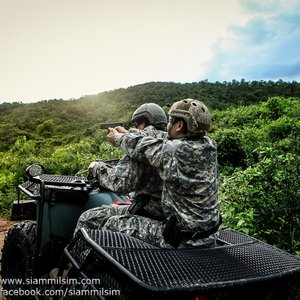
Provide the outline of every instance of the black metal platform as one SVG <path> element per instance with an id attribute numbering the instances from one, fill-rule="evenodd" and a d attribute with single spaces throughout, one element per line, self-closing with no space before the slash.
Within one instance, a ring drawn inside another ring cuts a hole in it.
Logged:
<path id="1" fill-rule="evenodd" d="M 80 190 L 86 189 L 86 184 L 85 180 L 81 177 L 76 176 L 60 175 L 42 174 L 32 178 L 19 185 L 18 184 L 18 189 L 24 193 L 32 199 L 40 199 L 40 187 L 42 183 L 47 189 L 59 190 L 63 190 L 82 189 Z"/>
<path id="2" fill-rule="evenodd" d="M 119 287 L 123 292 L 124 299 L 135 299 L 136 293 L 146 299 L 198 299 L 202 299 L 238 299 L 300 299 L 300 260 L 292 255 L 239 232 L 231 230 L 221 230 L 217 247 L 205 249 L 190 248 L 186 249 L 161 249 L 129 236 L 116 232 L 96 230 L 86 231 L 82 229 L 64 252 L 71 259 L 81 273 L 89 278 L 96 277 L 102 278 L 101 284 L 108 288 Z M 108 277 L 110 282 L 105 283 Z"/>

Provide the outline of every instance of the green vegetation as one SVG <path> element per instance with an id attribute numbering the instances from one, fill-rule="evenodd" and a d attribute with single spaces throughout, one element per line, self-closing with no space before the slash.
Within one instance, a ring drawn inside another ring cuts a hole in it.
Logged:
<path id="1" fill-rule="evenodd" d="M 0 106 L 0 214 L 9 214 L 12 202 L 15 198 L 15 186 L 23 180 L 23 172 L 28 165 L 34 162 L 38 162 L 44 165 L 48 173 L 65 174 L 73 174 L 86 168 L 92 160 L 98 158 L 106 160 L 120 157 L 123 153 L 107 143 L 105 130 L 98 130 L 101 122 L 127 121 L 136 107 L 145 102 L 154 102 L 162 105 L 187 97 L 202 100 L 212 109 L 213 124 L 209 135 L 217 141 L 219 149 L 220 179 L 219 197 L 221 202 L 224 225 L 240 230 L 290 252 L 300 255 L 300 182 L 299 178 L 300 170 L 300 84 L 281 82 L 244 82 L 240 82 L 210 83 L 206 81 L 188 84 L 154 82 L 68 101 L 58 100 L 45 101 L 29 104 L 15 103 L 11 104 L 5 103 Z"/>
<path id="2" fill-rule="evenodd" d="M 218 143 L 219 149 L 219 160 L 221 168 L 221 183 L 219 192 L 225 224 L 294 253 L 300 254 L 300 203 L 299 199 L 300 185 L 300 160 L 299 156 L 300 150 L 300 99 L 291 98 L 274 97 L 260 104 L 214 112 L 215 127 L 211 135 Z"/>

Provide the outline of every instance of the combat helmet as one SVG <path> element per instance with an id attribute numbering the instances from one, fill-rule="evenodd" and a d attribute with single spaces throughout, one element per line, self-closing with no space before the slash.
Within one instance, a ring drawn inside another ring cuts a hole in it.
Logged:
<path id="1" fill-rule="evenodd" d="M 198 100 L 192 99 L 184 99 L 174 103 L 171 107 L 169 111 L 169 117 L 176 117 L 181 118 L 185 120 L 187 125 L 187 134 L 192 135 L 203 134 L 209 130 L 211 121 L 211 117 L 210 113 L 208 109 L 204 103 Z"/>
<path id="2" fill-rule="evenodd" d="M 133 113 L 131 121 L 136 121 L 142 118 L 146 118 L 150 124 L 148 125 L 152 125 L 157 128 L 165 129 L 167 124 L 167 117 L 163 109 L 158 105 L 154 103 L 145 103 L 135 110 L 135 112 Z"/>

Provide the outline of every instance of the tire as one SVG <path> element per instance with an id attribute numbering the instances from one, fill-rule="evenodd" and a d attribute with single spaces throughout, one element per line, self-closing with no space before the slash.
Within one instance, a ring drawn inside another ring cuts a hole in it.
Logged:
<path id="1" fill-rule="evenodd" d="M 1 272 L 3 288 L 5 292 L 20 290 L 16 295 L 7 295 L 6 298 L 11 299 L 20 299 L 24 298 L 25 290 L 27 290 L 31 287 L 25 285 L 24 279 L 33 277 L 33 264 L 36 245 L 36 222 L 32 221 L 27 221 L 17 224 L 10 228 L 5 238 L 2 250 L 1 268 Z M 8 283 L 7 279 L 10 279 Z M 23 294 L 23 297 L 20 295 Z"/>

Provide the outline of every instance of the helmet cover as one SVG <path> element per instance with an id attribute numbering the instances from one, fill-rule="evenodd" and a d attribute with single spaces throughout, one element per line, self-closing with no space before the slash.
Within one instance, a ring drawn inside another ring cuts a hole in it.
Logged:
<path id="1" fill-rule="evenodd" d="M 211 117 L 210 113 L 208 109 L 204 103 L 198 100 L 192 99 L 184 99 L 174 103 L 171 107 L 169 111 L 169 117 L 176 117 L 184 119 L 186 121 L 188 134 L 192 134 L 192 135 L 200 133 L 204 133 L 209 130 L 211 121 Z"/>

